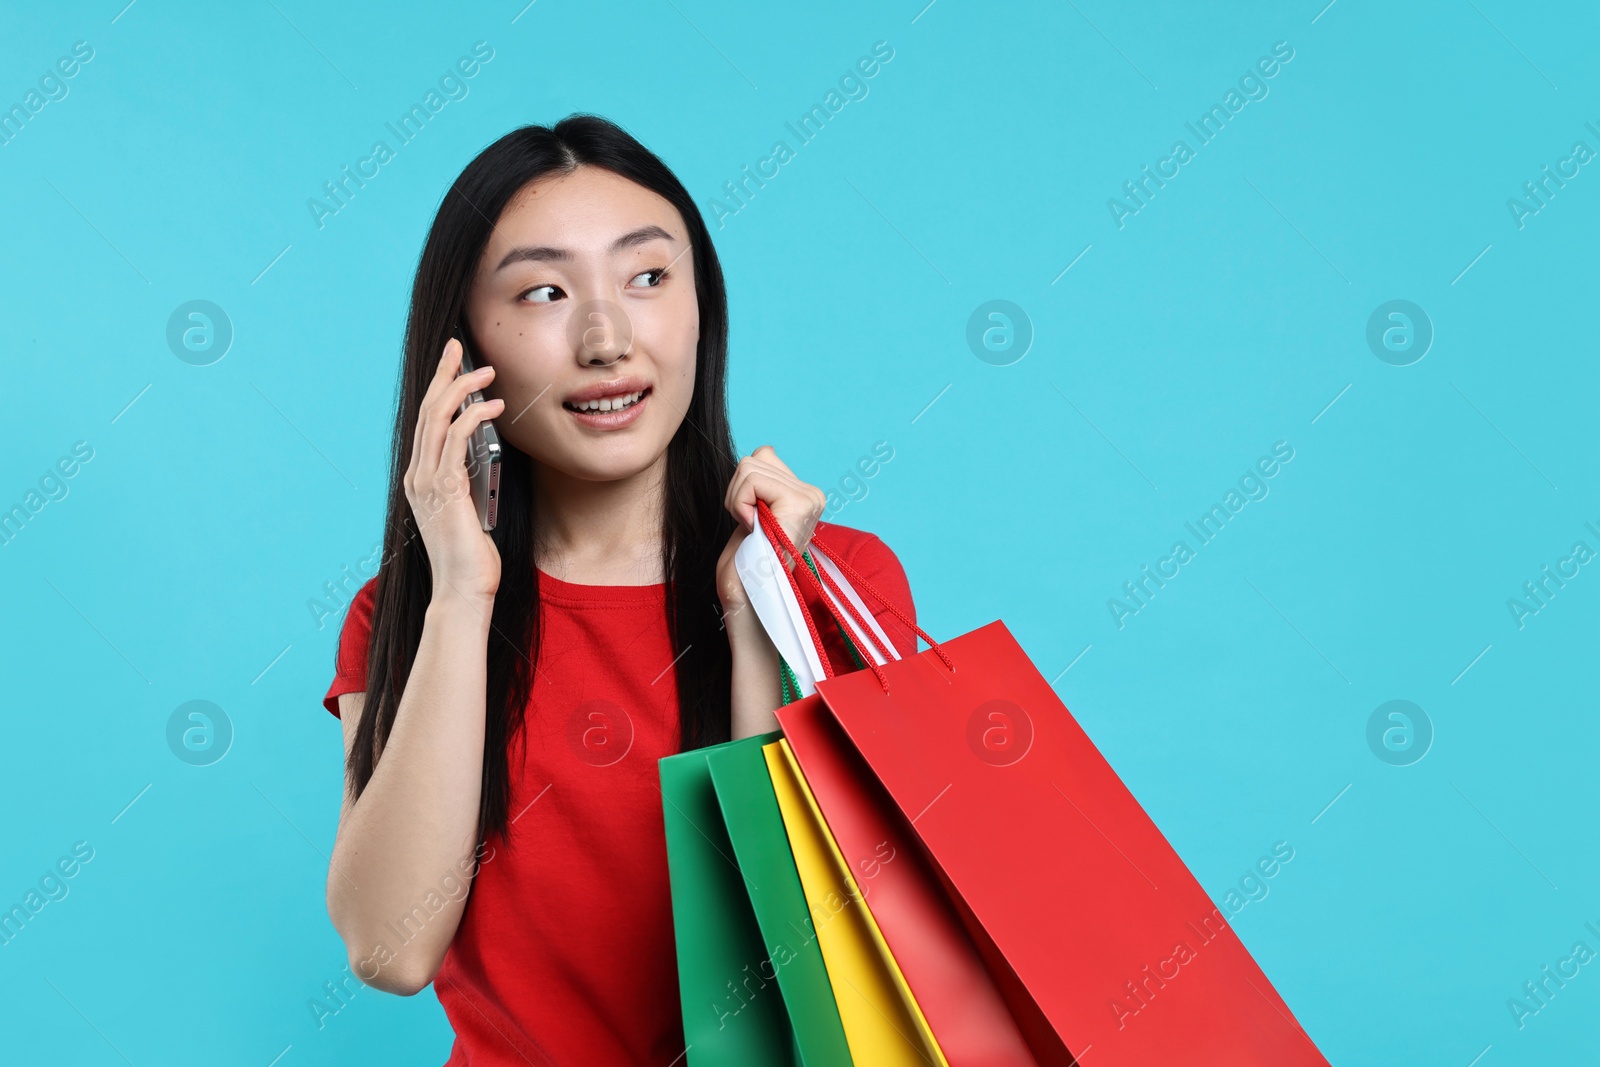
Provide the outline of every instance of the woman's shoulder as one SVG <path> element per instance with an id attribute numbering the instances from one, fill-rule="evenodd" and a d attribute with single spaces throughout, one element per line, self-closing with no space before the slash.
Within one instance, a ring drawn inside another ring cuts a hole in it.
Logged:
<path id="1" fill-rule="evenodd" d="M 847 568 L 853 581 L 858 578 L 857 591 L 864 594 L 870 610 L 897 649 L 915 651 L 918 647 L 915 632 L 907 623 L 916 620 L 916 607 L 908 577 L 898 557 L 882 538 L 872 532 L 833 523 L 819 522 L 813 535 L 813 544 L 819 546 L 833 559 Z"/>
<path id="2" fill-rule="evenodd" d="M 367 661 L 377 580 L 374 576 L 366 581 L 351 600 L 342 623 L 336 651 L 334 679 L 324 698 L 324 707 L 335 716 L 339 715 L 337 697 L 345 693 L 365 691 L 366 685 Z"/>
<path id="3" fill-rule="evenodd" d="M 900 559 L 884 540 L 872 532 L 839 524 L 818 521 L 812 540 L 838 562 L 845 564 L 882 592 L 909 611 L 914 611 L 908 577 Z"/>
<path id="4" fill-rule="evenodd" d="M 869 531 L 825 521 L 818 521 L 813 536 L 829 554 L 850 564 L 862 556 L 894 559 L 898 564 L 898 559 L 886 543 L 877 535 Z"/>
<path id="5" fill-rule="evenodd" d="M 358 629 L 364 633 L 370 630 L 371 621 L 375 600 L 377 577 L 373 576 L 363 584 L 352 599 L 347 609 L 341 632 L 341 639 L 354 629 Z"/>

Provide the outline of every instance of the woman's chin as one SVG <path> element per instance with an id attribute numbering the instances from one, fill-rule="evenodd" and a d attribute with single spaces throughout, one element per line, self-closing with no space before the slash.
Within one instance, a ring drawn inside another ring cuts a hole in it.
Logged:
<path id="1" fill-rule="evenodd" d="M 571 479 L 588 482 L 621 482 L 640 476 L 649 470 L 656 462 L 665 460 L 665 448 L 633 442 L 609 442 L 576 453 L 565 453 L 544 458 L 535 457 L 535 462 Z"/>

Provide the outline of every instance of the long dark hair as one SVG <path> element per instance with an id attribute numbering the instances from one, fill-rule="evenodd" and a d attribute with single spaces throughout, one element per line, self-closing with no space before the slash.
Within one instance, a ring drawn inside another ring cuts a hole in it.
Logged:
<path id="1" fill-rule="evenodd" d="M 503 209 L 516 193 L 537 178 L 589 165 L 606 169 L 660 195 L 675 207 L 689 231 L 699 312 L 696 379 L 690 408 L 667 449 L 663 541 L 667 620 L 676 660 L 681 745 L 685 750 L 729 739 L 731 662 L 715 582 L 716 563 L 735 523 L 721 503 L 737 464 L 726 410 L 727 304 L 722 271 L 702 216 L 685 188 L 660 159 L 620 127 L 598 116 L 574 114 L 549 127 L 528 125 L 503 136 L 469 163 L 446 194 L 430 229 L 416 272 L 405 339 L 394 434 L 382 562 L 376 580 L 365 706 L 347 763 L 348 787 L 358 797 L 369 781 L 390 732 L 420 640 L 432 586 L 431 567 L 403 486 L 421 401 L 453 327 L 463 317 L 475 268 Z M 537 520 L 532 503 L 532 460 L 504 439 L 498 521 L 492 535 L 503 564 L 487 649 L 486 722 L 478 839 L 507 832 L 509 799 L 508 745 L 522 726 L 538 656 L 539 604 L 534 548 Z"/>

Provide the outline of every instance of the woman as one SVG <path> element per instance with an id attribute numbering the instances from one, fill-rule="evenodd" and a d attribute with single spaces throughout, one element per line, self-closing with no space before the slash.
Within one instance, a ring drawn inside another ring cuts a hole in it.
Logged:
<path id="1" fill-rule="evenodd" d="M 761 499 L 802 549 L 819 525 L 826 495 L 797 478 L 768 446 L 736 463 L 725 406 L 727 311 L 722 272 L 698 208 L 666 165 L 618 127 L 594 116 L 571 116 L 551 128 L 524 126 L 489 147 L 453 183 L 430 230 L 414 281 L 394 439 L 383 565 L 350 604 L 326 706 L 342 719 L 348 780 L 327 887 L 328 910 L 358 976 L 374 987 L 410 996 L 432 983 L 457 1036 L 449 1064 L 675 1064 L 683 1050 L 657 760 L 678 751 L 772 730 L 780 695 L 778 655 L 748 605 L 732 559 Z M 484 533 L 466 483 L 467 437 L 485 419 L 493 419 L 504 448 L 497 526 Z M 910 615 L 911 595 L 898 560 L 876 537 L 835 525 L 826 531 L 831 547 Z M 898 648 L 915 650 L 915 637 L 887 611 L 879 619 Z M 459 323 L 480 368 L 460 377 Z M 840 634 L 823 637 L 841 670 L 852 664 Z M 459 411 L 474 388 L 488 398 Z"/>

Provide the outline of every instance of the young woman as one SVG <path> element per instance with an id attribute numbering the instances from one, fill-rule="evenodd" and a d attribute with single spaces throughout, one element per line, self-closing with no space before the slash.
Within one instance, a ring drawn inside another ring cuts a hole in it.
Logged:
<path id="1" fill-rule="evenodd" d="M 449 1065 L 680 1064 L 683 1049 L 657 759 L 676 752 L 774 729 L 780 698 L 778 655 L 748 604 L 731 560 L 762 499 L 801 549 L 819 527 L 826 495 L 797 478 L 768 446 L 736 462 L 725 406 L 727 307 L 721 268 L 700 214 L 682 185 L 658 158 L 611 122 L 574 115 L 552 127 L 518 128 L 474 158 L 447 193 L 427 238 L 413 286 L 395 426 L 383 564 L 350 605 L 325 706 L 343 721 L 347 782 L 327 887 L 327 906 L 357 975 L 370 986 L 410 996 L 432 983 L 456 1034 Z M 493 419 L 504 447 L 497 527 L 484 533 L 466 483 L 467 437 L 482 420 Z M 829 545 L 909 615 L 913 607 L 903 568 L 877 537 L 832 525 Z M 877 616 L 897 648 L 916 650 L 913 634 L 887 611 Z M 459 324 L 481 367 L 460 377 Z M 823 637 L 840 670 L 852 663 L 837 631 Z M 459 410 L 473 388 L 489 398 Z"/>

